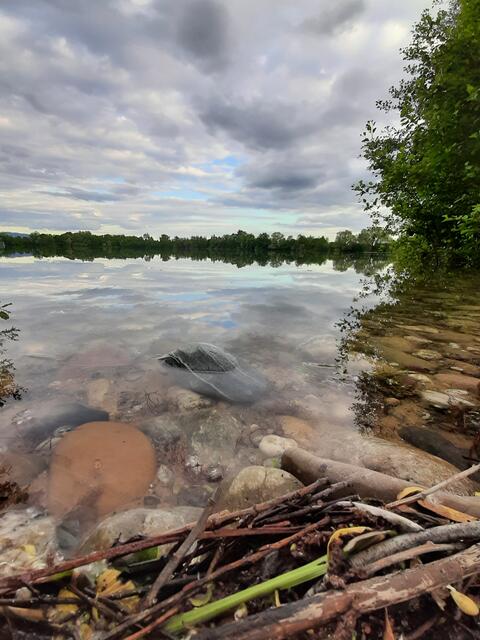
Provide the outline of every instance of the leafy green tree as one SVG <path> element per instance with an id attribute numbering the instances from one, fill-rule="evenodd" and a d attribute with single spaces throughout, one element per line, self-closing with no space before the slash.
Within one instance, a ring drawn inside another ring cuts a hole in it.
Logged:
<path id="1" fill-rule="evenodd" d="M 480 0 L 453 0 L 448 6 L 435 12 L 426 10 L 413 30 L 412 44 L 402 50 L 407 76 L 398 86 L 390 88 L 390 99 L 376 103 L 379 108 L 397 115 L 398 124 L 385 127 L 379 133 L 373 120 L 367 123 L 363 138 L 363 153 L 374 176 L 369 182 L 361 180 L 354 187 L 375 222 L 384 219 L 390 229 L 413 239 L 417 246 L 428 247 L 471 261 L 479 258 L 478 245 L 480 238 Z"/>
<path id="2" fill-rule="evenodd" d="M 343 230 L 336 234 L 335 242 L 336 248 L 342 251 L 348 251 L 353 249 L 357 243 L 357 239 L 355 235 L 349 230 Z"/>

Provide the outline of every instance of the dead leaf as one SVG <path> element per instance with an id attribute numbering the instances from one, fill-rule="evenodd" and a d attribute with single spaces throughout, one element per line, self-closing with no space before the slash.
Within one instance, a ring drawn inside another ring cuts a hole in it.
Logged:
<path id="1" fill-rule="evenodd" d="M 471 515 L 462 512 L 439 503 L 435 503 L 427 500 L 419 500 L 418 504 L 425 509 L 438 515 L 441 517 L 448 519 L 455 522 L 469 522 L 477 520 L 477 518 Z"/>
<path id="2" fill-rule="evenodd" d="M 480 610 L 477 604 L 473 599 L 457 590 L 451 585 L 447 585 L 447 589 L 449 589 L 452 598 L 460 610 L 465 614 L 471 616 L 476 616 L 480 614 Z"/>
<path id="3" fill-rule="evenodd" d="M 389 537 L 396 535 L 396 531 L 391 530 L 385 531 L 370 531 L 356 536 L 346 543 L 346 545 L 342 548 L 345 554 L 349 555 L 356 553 L 382 541 Z"/>
<path id="4" fill-rule="evenodd" d="M 384 629 L 383 640 L 395 640 L 395 637 L 393 629 L 392 624 L 388 615 L 388 611 L 385 607 L 385 625 Z"/>
<path id="5" fill-rule="evenodd" d="M 60 623 L 67 618 L 78 611 L 79 607 L 77 604 L 59 604 L 50 608 L 48 614 L 48 618 L 50 622 Z M 74 599 L 79 600 L 78 596 L 67 588 L 62 588 L 58 594 L 58 598 L 63 599 Z"/>

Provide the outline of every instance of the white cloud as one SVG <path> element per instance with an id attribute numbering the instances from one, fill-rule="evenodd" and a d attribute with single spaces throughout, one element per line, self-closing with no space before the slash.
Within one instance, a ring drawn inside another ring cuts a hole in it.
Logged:
<path id="1" fill-rule="evenodd" d="M 54 0 L 1 0 L 0 11 L 0 219 L 2 228 L 59 230 L 80 229 L 181 234 L 226 232 L 240 228 L 271 231 L 286 224 L 292 234 L 297 230 L 334 233 L 337 228 L 366 226 L 367 220 L 357 206 L 349 185 L 366 171 L 358 156 L 364 121 L 375 116 L 375 100 L 385 96 L 389 86 L 401 76 L 402 61 L 397 48 L 408 40 L 408 31 L 428 0 L 340 0 L 328 7 L 311 0 L 262 0 L 184 0 L 110 0 L 67 3 Z"/>

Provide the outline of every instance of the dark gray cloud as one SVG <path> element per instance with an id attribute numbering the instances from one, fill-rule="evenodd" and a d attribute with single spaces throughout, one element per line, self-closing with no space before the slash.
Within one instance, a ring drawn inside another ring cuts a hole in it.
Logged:
<path id="1" fill-rule="evenodd" d="M 215 0 L 195 0 L 183 3 L 182 12 L 177 27 L 177 40 L 181 47 L 191 54 L 193 60 L 205 66 L 206 70 L 219 70 L 228 63 L 229 51 L 229 17 L 226 3 L 222 3 Z"/>
<path id="2" fill-rule="evenodd" d="M 369 0 L 340 0 L 332 4 L 303 0 L 292 3 L 273 0 L 101 0 L 2 0 L 0 7 L 0 222 L 2 228 L 51 230 L 82 229 L 136 233 L 221 233 L 243 228 L 257 232 L 280 227 L 314 231 L 327 223 L 334 233 L 335 222 L 325 221 L 326 215 L 338 220 L 338 227 L 358 226 L 361 215 L 349 185 L 365 173 L 365 164 L 358 159 L 363 123 L 375 114 L 375 103 L 402 74 L 398 47 L 407 42 L 410 26 L 430 0 L 393 0 L 384 4 Z"/>
<path id="3" fill-rule="evenodd" d="M 332 35 L 352 26 L 360 14 L 364 12 L 366 8 L 366 4 L 365 0 L 336 0 L 336 2 L 329 3 L 325 3 L 321 13 L 309 17 L 301 24 L 304 31 L 317 35 Z"/>
<path id="4" fill-rule="evenodd" d="M 254 101 L 245 101 L 240 97 L 230 100 L 216 96 L 209 103 L 200 113 L 201 119 L 213 134 L 218 130 L 224 131 L 234 139 L 243 144 L 254 149 L 281 149 L 289 146 L 315 131 L 316 125 L 314 118 L 308 109 L 304 109 L 296 102 L 287 103 L 280 100 L 272 101 L 268 98 Z"/>

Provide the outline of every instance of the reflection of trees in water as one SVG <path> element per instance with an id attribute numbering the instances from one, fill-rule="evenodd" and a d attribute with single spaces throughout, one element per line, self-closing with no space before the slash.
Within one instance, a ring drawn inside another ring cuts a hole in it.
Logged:
<path id="1" fill-rule="evenodd" d="M 23 389 L 16 384 L 14 374 L 15 368 L 12 361 L 6 356 L 7 350 L 5 345 L 10 341 L 14 341 L 18 339 L 18 330 L 14 327 L 11 327 L 0 330 L 0 407 L 4 406 L 9 398 L 20 400 Z M 4 321 L 8 321 L 10 317 L 10 313 L 8 309 L 9 304 L 0 305 L 0 319 Z"/>

